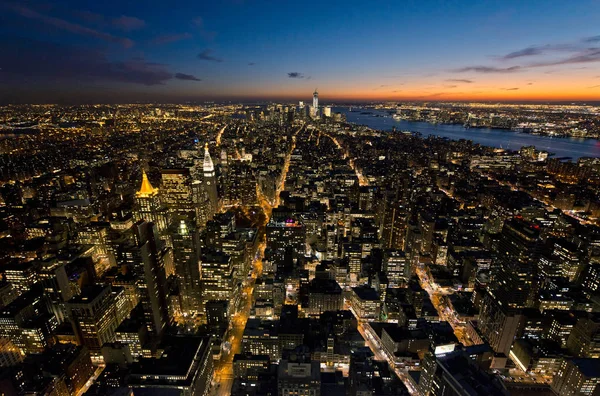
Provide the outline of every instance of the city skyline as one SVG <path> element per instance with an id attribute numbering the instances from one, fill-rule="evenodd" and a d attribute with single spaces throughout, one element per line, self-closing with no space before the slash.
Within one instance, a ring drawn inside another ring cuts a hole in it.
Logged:
<path id="1" fill-rule="evenodd" d="M 594 1 L 583 1 L 575 8 L 564 2 L 518 1 L 463 2 L 459 4 L 440 1 L 364 4 L 355 1 L 331 3 L 317 10 L 291 3 L 279 4 L 233 0 L 218 5 L 183 1 L 175 7 L 159 2 L 138 3 L 57 1 L 50 3 L 35 0 L 26 2 L 4 2 L 0 7 L 0 103 L 175 102 L 207 100 L 309 100 L 311 91 L 318 86 L 323 102 L 392 100 L 401 101 L 594 101 L 600 99 L 600 31 L 594 27 L 599 25 L 600 5 Z"/>

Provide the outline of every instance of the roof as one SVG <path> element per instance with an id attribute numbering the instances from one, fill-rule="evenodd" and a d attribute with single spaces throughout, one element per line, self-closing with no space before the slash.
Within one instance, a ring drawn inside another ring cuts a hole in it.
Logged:
<path id="1" fill-rule="evenodd" d="M 208 338 L 189 336 L 174 336 L 166 338 L 161 346 L 165 350 L 160 358 L 142 358 L 139 362 L 135 363 L 131 366 L 131 374 L 133 382 L 148 385 L 157 384 L 164 381 L 153 379 L 148 379 L 144 377 L 157 376 L 163 377 L 168 376 L 184 377 L 183 383 L 190 381 L 193 376 L 193 369 L 198 366 L 195 363 L 195 359 L 202 359 L 205 354 L 210 342 Z M 176 383 L 181 381 L 174 381 L 170 384 Z"/>
<path id="2" fill-rule="evenodd" d="M 139 191 L 138 191 L 136 195 L 138 196 L 145 197 L 151 196 L 157 193 L 159 189 L 154 189 L 149 181 L 149 180 L 145 171 L 143 169 L 142 174 L 142 183 Z"/>
<path id="3" fill-rule="evenodd" d="M 372 301 L 379 300 L 379 293 L 374 289 L 368 286 L 365 285 L 352 288 L 352 291 L 362 300 L 370 300 Z"/>
<path id="4" fill-rule="evenodd" d="M 579 368 L 579 371 L 585 376 L 589 378 L 596 378 L 600 377 L 600 359 L 596 358 L 576 358 L 571 360 L 572 363 Z"/>

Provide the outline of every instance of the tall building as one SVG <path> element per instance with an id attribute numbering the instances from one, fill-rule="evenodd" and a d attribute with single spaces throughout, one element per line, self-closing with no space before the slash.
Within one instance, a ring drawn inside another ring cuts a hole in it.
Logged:
<path id="1" fill-rule="evenodd" d="M 166 228 L 167 224 L 164 211 L 161 210 L 161 201 L 158 188 L 153 187 L 150 182 L 144 169 L 142 172 L 142 182 L 139 190 L 136 192 L 134 200 L 135 205 L 134 212 L 134 216 L 135 220 L 144 220 L 148 222 L 152 222 L 157 228 L 159 232 L 164 231 Z"/>
<path id="2" fill-rule="evenodd" d="M 167 291 L 166 276 L 164 258 L 167 253 L 165 249 L 161 249 L 156 227 L 152 224 L 141 220 L 134 225 L 135 237 L 136 244 L 139 251 L 139 259 L 134 267 L 134 272 L 137 279 L 136 284 L 140 299 L 144 312 L 144 317 L 147 329 L 150 334 L 157 335 L 161 335 L 165 327 L 169 321 L 167 297 Z"/>
<path id="3" fill-rule="evenodd" d="M 316 89 L 315 90 L 313 94 L 313 102 L 312 107 L 310 107 L 311 114 L 309 115 L 313 118 L 317 118 L 318 114 L 318 93 Z"/>
<path id="4" fill-rule="evenodd" d="M 389 287 L 394 288 L 401 287 L 407 283 L 410 278 L 411 272 L 411 268 L 410 263 L 404 252 L 401 250 L 396 250 L 390 249 L 385 251 L 382 265 L 382 269 L 389 281 Z"/>
<path id="5" fill-rule="evenodd" d="M 482 333 L 487 339 L 494 352 L 503 353 L 508 356 L 513 342 L 519 331 L 523 325 L 524 317 L 519 310 L 511 309 L 504 306 L 491 295 L 486 293 L 481 304 L 481 311 L 479 317 L 479 327 Z"/>
<path id="6" fill-rule="evenodd" d="M 127 385 L 134 390 L 133 394 L 159 394 L 188 396 L 207 395 L 210 389 L 210 384 L 213 374 L 213 357 L 211 353 L 211 342 L 209 337 L 171 336 L 164 340 L 162 344 L 158 346 L 159 350 L 163 351 L 161 355 L 155 358 L 143 358 L 138 362 L 132 364 L 130 373 L 127 378 Z"/>
<path id="7" fill-rule="evenodd" d="M 577 357 L 596 358 L 600 358 L 600 314 L 594 313 L 590 313 L 588 316 L 579 318 L 574 326 L 568 339 L 567 340 L 567 348 L 570 353 Z"/>
<path id="8" fill-rule="evenodd" d="M 566 359 L 562 364 L 557 375 L 553 377 L 552 387 L 555 392 L 560 395 L 570 396 L 579 395 L 593 395 L 598 394 L 600 379 L 600 359 L 584 358 Z"/>
<path id="9" fill-rule="evenodd" d="M 506 396 L 510 394 L 501 381 L 497 378 L 478 367 L 475 361 L 469 357 L 467 353 L 460 351 L 456 351 L 445 354 L 437 355 L 430 353 L 423 359 L 422 369 L 418 385 L 420 394 L 427 396 L 472 395 L 489 395 Z"/>
<path id="10" fill-rule="evenodd" d="M 277 266 L 277 270 L 290 269 L 292 263 L 292 259 L 304 254 L 305 250 L 306 228 L 302 223 L 292 218 L 284 219 L 271 219 L 266 227 L 267 241 L 267 248 L 272 251 L 274 261 Z"/>
<path id="11" fill-rule="evenodd" d="M 170 228 L 170 234 L 172 239 L 173 251 L 173 258 L 175 270 L 178 279 L 181 298 L 181 306 L 183 314 L 192 315 L 202 312 L 202 299 L 201 284 L 199 262 L 199 242 L 195 224 L 188 217 L 175 217 Z"/>
<path id="12" fill-rule="evenodd" d="M 192 218 L 195 214 L 195 210 L 193 205 L 191 185 L 191 177 L 189 169 L 185 168 L 170 168 L 161 170 L 162 176 L 161 192 L 163 201 L 168 210 L 171 223 L 174 217 L 182 215 Z"/>
<path id="13" fill-rule="evenodd" d="M 203 251 L 200 261 L 201 275 L 202 297 L 204 302 L 212 300 L 218 300 L 229 301 L 233 295 L 233 264 L 230 256 L 224 253 L 217 251 Z"/>
<path id="14" fill-rule="evenodd" d="M 111 292 L 111 286 L 96 285 L 92 285 L 83 290 L 81 294 L 74 297 L 66 303 L 67 315 L 71 322 L 78 344 L 86 346 L 93 353 L 99 354 L 100 349 L 104 343 L 115 341 L 115 331 L 118 326 L 117 309 L 114 296 Z"/>
<path id="15" fill-rule="evenodd" d="M 492 292 L 501 304 L 513 308 L 533 307 L 540 284 L 537 265 L 540 251 L 540 231 L 538 226 L 519 218 L 515 218 L 505 222 L 498 245 L 499 265 L 495 270 L 491 285 Z"/>
<path id="16" fill-rule="evenodd" d="M 196 225 L 200 228 L 204 228 L 210 220 L 214 214 L 212 211 L 212 205 L 205 187 L 203 180 L 194 180 L 191 185 L 192 195 L 192 199 L 195 211 L 196 221 Z"/>
<path id="17" fill-rule="evenodd" d="M 319 362 L 311 360 L 309 355 L 298 354 L 295 350 L 294 353 L 290 353 L 289 359 L 282 359 L 279 364 L 278 369 L 278 394 L 282 396 L 302 395 L 305 396 L 320 396 L 321 376 Z"/>
<path id="18" fill-rule="evenodd" d="M 332 279 L 314 278 L 308 283 L 308 303 L 305 310 L 308 315 L 315 316 L 319 316 L 326 311 L 337 311 L 343 309 L 343 303 L 342 290 L 336 281 Z"/>
<path id="19" fill-rule="evenodd" d="M 218 196 L 216 179 L 214 166 L 209 152 L 208 143 L 206 143 L 204 150 L 203 174 L 204 178 L 204 185 L 207 192 L 208 197 L 210 204 L 210 214 L 211 212 L 210 219 L 217 212 L 218 208 Z"/>

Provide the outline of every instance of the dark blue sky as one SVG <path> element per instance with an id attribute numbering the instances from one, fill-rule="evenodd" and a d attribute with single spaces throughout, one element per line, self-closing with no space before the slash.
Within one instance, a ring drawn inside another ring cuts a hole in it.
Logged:
<path id="1" fill-rule="evenodd" d="M 600 0 L 559 1 L 549 0 L 461 1 L 457 0 L 368 2 L 354 1 L 299 2 L 295 1 L 126 1 L 0 1 L 0 102 L 131 101 L 243 98 L 288 98 L 307 99 L 317 86 L 323 98 L 338 99 L 600 99 Z"/>

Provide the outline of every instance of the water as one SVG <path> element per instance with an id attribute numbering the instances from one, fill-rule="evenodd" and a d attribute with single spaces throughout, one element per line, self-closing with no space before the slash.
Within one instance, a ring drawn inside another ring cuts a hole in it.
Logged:
<path id="1" fill-rule="evenodd" d="M 355 108 L 350 113 L 348 107 L 335 107 L 332 111 L 345 113 L 348 122 L 365 125 L 373 129 L 391 131 L 394 126 L 400 131 L 420 132 L 423 136 L 435 135 L 449 138 L 454 140 L 465 139 L 487 146 L 514 150 L 518 150 L 524 146 L 534 146 L 538 149 L 554 153 L 554 157 L 569 157 L 575 160 L 581 157 L 600 157 L 600 141 L 594 139 L 572 138 L 562 138 L 534 135 L 502 129 L 476 128 L 465 128 L 460 125 L 439 124 L 435 125 L 425 122 L 417 122 L 401 120 L 396 122 L 387 112 L 370 109 L 361 109 Z M 361 114 L 361 112 L 369 112 L 373 114 Z"/>

